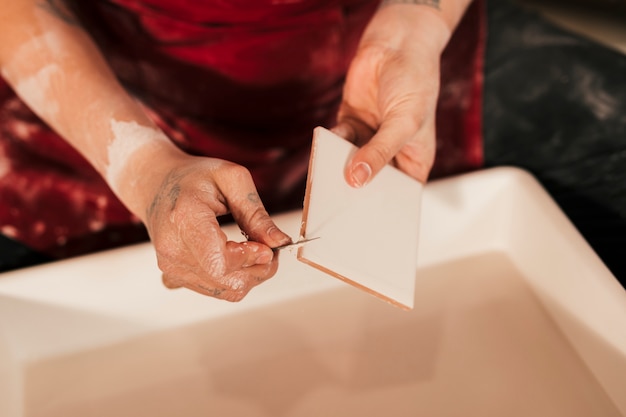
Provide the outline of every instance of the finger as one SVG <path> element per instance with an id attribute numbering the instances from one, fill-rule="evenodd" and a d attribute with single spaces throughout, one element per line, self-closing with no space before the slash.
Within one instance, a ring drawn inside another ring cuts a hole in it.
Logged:
<path id="1" fill-rule="evenodd" d="M 197 264 L 197 267 L 189 269 L 206 281 L 218 280 L 222 277 L 252 266 L 270 264 L 274 257 L 274 252 L 266 245 L 256 242 L 236 242 L 230 241 L 224 242 L 207 240 L 203 247 L 193 247 L 194 260 L 186 263 L 189 265 Z"/>
<path id="2" fill-rule="evenodd" d="M 227 270 L 226 272 L 229 273 L 256 265 L 264 265 L 270 263 L 274 256 L 274 252 L 267 245 L 257 242 L 252 241 L 244 242 L 239 242 L 227 241 L 224 254 L 226 260 Z"/>
<path id="3" fill-rule="evenodd" d="M 276 255 L 272 260 L 272 261 L 266 264 L 250 266 L 239 270 L 225 276 L 215 281 L 215 284 L 218 284 L 227 289 L 233 291 L 238 291 L 243 290 L 248 291 L 255 286 L 271 278 L 276 273 L 278 266 L 278 258 Z"/>
<path id="4" fill-rule="evenodd" d="M 230 170 L 229 177 L 227 181 L 220 182 L 220 190 L 225 198 L 233 217 L 243 232 L 248 236 L 249 240 L 263 243 L 269 248 L 283 245 L 291 242 L 291 238 L 277 227 L 270 217 L 263 204 L 258 194 L 252 178 L 248 170 L 240 166 L 234 166 L 237 167 Z"/>
<path id="5" fill-rule="evenodd" d="M 186 275 L 184 270 L 179 274 L 193 280 L 197 277 L 202 282 L 212 288 L 217 288 L 234 292 L 248 290 L 259 283 L 271 277 L 277 271 L 277 255 L 265 245 L 257 242 L 237 242 L 227 241 L 222 253 L 224 268 L 216 272 L 215 268 L 209 272 L 201 265 L 197 268 L 190 268 L 192 274 Z M 188 285 L 184 281 L 182 285 Z"/>
<path id="6" fill-rule="evenodd" d="M 253 276 L 256 283 L 254 284 L 257 285 L 266 281 L 274 276 L 278 269 L 280 252 L 275 252 L 271 262 L 265 265 L 259 265 L 254 268 L 252 276 Z"/>
<path id="7" fill-rule="evenodd" d="M 194 291 L 208 296 L 233 302 L 242 300 L 250 291 L 251 289 L 270 278 L 274 275 L 277 269 L 277 262 L 276 260 L 265 265 L 257 265 L 237 271 L 213 281 L 208 281 L 193 273 L 187 272 L 183 272 L 182 277 L 177 280 L 183 282 L 185 287 Z"/>
<path id="8" fill-rule="evenodd" d="M 375 133 L 374 129 L 366 123 L 357 117 L 350 116 L 353 112 L 345 102 L 338 118 L 339 122 L 331 131 L 341 137 L 358 146 L 361 146 L 367 143 Z"/>
<path id="9" fill-rule="evenodd" d="M 414 121 L 412 117 L 395 117 L 384 121 L 375 135 L 353 155 L 344 172 L 345 178 L 348 184 L 356 188 L 364 186 L 372 180 L 384 166 L 390 162 L 402 148 L 404 145 L 414 138 L 419 127 Z"/>

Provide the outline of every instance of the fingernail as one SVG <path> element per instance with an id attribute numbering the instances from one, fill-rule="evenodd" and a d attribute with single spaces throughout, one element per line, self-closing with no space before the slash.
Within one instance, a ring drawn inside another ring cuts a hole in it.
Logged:
<path id="1" fill-rule="evenodd" d="M 271 239 L 279 245 L 288 243 L 291 239 L 282 232 L 276 227 L 272 226 L 267 232 L 270 238 Z"/>
<path id="2" fill-rule="evenodd" d="M 372 172 L 370 165 L 364 162 L 360 162 L 353 168 L 351 176 L 354 183 L 356 187 L 361 187 L 365 185 L 369 180 L 371 176 Z"/>

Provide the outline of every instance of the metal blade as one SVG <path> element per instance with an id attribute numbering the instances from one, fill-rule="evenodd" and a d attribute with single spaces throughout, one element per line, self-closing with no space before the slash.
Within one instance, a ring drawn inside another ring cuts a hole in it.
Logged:
<path id="1" fill-rule="evenodd" d="M 319 239 L 319 237 L 315 237 L 313 238 L 301 239 L 295 242 L 287 244 L 272 248 L 273 251 L 277 251 L 288 248 L 293 247 L 300 246 L 314 240 Z"/>

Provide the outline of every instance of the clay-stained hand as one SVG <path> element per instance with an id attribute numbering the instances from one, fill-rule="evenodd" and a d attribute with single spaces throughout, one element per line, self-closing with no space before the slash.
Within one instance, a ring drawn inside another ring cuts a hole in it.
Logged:
<path id="1" fill-rule="evenodd" d="M 185 287 L 206 295 L 231 301 L 239 301 L 255 286 L 273 276 L 277 269 L 277 254 L 270 248 L 289 243 L 291 238 L 278 229 L 267 213 L 258 195 L 250 174 L 246 168 L 223 160 L 189 156 L 169 170 L 148 209 L 145 222 L 156 251 L 159 268 L 163 271 L 163 283 L 170 288 Z M 230 212 L 249 241 L 239 243 L 228 240 L 218 223 L 217 217 Z"/>
<path id="2" fill-rule="evenodd" d="M 343 98 L 334 132 L 361 147 L 346 166 L 345 177 L 348 184 L 357 187 L 365 185 L 389 162 L 423 183 L 427 180 L 435 156 L 435 112 L 439 87 L 439 61 L 441 52 L 450 35 L 450 31 L 436 11 L 423 6 L 397 4 L 382 7 L 374 16 L 364 34 L 347 76 Z"/>

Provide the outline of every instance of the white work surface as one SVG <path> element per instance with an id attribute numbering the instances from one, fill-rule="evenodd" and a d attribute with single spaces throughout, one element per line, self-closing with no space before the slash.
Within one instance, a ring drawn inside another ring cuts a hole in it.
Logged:
<path id="1" fill-rule="evenodd" d="M 430 183 L 424 188 L 414 310 L 405 312 L 297 261 L 294 254 L 282 252 L 280 269 L 273 279 L 254 289 L 244 301 L 233 305 L 184 290 L 163 289 L 151 245 L 144 244 L 0 275 L 0 417 L 178 416 L 460 416 L 626 416 L 626 293 L 533 178 L 515 169 L 501 168 Z M 301 212 L 276 216 L 276 221 L 295 237 L 299 231 Z M 235 239 L 240 231 L 232 226 L 227 232 Z"/>

